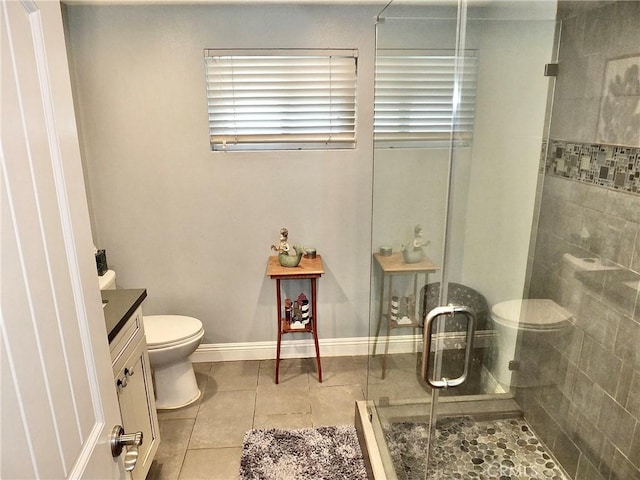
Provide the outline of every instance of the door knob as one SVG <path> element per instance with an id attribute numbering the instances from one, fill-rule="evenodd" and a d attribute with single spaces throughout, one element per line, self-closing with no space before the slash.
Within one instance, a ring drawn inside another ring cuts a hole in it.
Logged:
<path id="1" fill-rule="evenodd" d="M 139 453 L 139 447 L 143 442 L 143 434 L 141 431 L 130 434 L 125 434 L 122 426 L 116 425 L 112 432 L 110 441 L 111 445 L 111 449 L 113 457 L 119 456 L 122 452 L 124 446 L 128 447 L 124 460 L 125 471 L 131 472 L 135 467 Z"/>

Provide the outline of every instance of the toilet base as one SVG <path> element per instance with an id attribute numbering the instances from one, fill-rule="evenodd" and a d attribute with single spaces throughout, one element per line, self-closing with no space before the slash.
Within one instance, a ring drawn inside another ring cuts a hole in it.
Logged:
<path id="1" fill-rule="evenodd" d="M 153 373 L 156 398 L 156 409 L 175 409 L 184 407 L 200 399 L 201 393 L 198 387 L 191 361 L 187 358 L 177 363 L 155 368 L 153 368 Z"/>

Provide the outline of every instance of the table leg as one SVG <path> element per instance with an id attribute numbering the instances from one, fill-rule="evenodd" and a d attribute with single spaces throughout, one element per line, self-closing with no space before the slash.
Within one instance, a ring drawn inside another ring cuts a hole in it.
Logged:
<path id="1" fill-rule="evenodd" d="M 387 320 L 387 324 L 385 345 L 385 349 L 383 358 L 382 369 L 382 379 L 385 379 L 386 374 L 386 370 L 387 358 L 389 346 L 389 340 L 391 329 L 391 303 L 393 295 L 393 291 L 392 286 L 393 275 L 390 275 L 389 278 L 388 301 Z"/>
<path id="2" fill-rule="evenodd" d="M 415 319 L 416 323 L 419 323 L 418 314 L 419 310 L 417 307 L 419 303 L 418 300 L 419 295 L 418 288 L 418 278 L 419 274 L 414 274 L 414 303 L 413 307 L 414 309 L 411 315 Z"/>
<path id="3" fill-rule="evenodd" d="M 420 311 L 419 304 L 420 306 L 419 299 L 418 282 L 419 272 L 413 275 L 414 279 L 413 292 L 414 301 L 413 308 L 413 312 L 411 313 L 414 323 L 414 328 L 412 329 L 414 337 L 414 346 L 413 350 L 417 353 L 419 344 L 419 336 L 415 334 L 420 333 L 420 322 L 419 313 Z M 421 358 L 421 354 L 416 354 L 416 365 L 418 365 Z"/>
<path id="4" fill-rule="evenodd" d="M 316 306 L 316 278 L 311 278 L 311 288 L 313 324 L 313 335 L 317 362 L 318 376 L 319 383 L 322 383 L 322 374 L 321 361 L 319 347 L 317 328 L 318 328 L 318 318 Z"/>
<path id="5" fill-rule="evenodd" d="M 275 370 L 275 384 L 279 384 L 279 368 L 281 349 L 282 325 L 281 314 L 282 316 L 281 307 L 281 298 L 280 279 L 276 279 L 276 292 L 277 302 L 276 300 L 277 312 L 278 331 L 277 338 L 277 348 Z"/>
<path id="6" fill-rule="evenodd" d="M 384 299 L 384 290 L 385 276 L 383 270 L 381 277 L 379 298 L 379 307 L 377 324 L 376 331 L 373 348 L 373 356 L 375 356 L 377 349 L 377 345 L 380 333 L 382 323 Z"/>

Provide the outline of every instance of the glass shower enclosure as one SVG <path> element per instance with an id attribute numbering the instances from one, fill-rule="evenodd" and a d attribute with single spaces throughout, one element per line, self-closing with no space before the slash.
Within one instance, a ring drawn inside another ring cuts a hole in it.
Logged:
<path id="1" fill-rule="evenodd" d="M 357 424 L 368 434 L 366 442 L 373 478 L 467 478 L 469 474 L 486 478 L 515 475 L 539 478 L 566 478 L 562 468 L 526 424 L 512 389 L 519 383 L 545 381 L 535 372 L 539 362 L 522 354 L 521 329 L 537 330 L 535 318 L 553 309 L 553 325 L 562 324 L 564 312 L 546 303 L 526 303 L 528 270 L 533 247 L 541 171 L 554 79 L 552 74 L 558 36 L 555 1 L 409 2 L 394 0 L 379 14 L 376 27 L 376 88 L 370 333 L 373 340 L 370 350 L 367 401 L 358 406 Z"/>

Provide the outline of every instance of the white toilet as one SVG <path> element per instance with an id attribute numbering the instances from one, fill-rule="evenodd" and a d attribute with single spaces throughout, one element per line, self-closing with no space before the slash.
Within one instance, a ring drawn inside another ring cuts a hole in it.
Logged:
<path id="1" fill-rule="evenodd" d="M 495 304 L 491 309 L 491 315 L 497 334 L 497 352 L 492 371 L 494 377 L 506 391 L 514 384 L 512 376 L 515 366 L 510 364 L 515 358 L 517 341 L 519 332 L 524 331 L 534 334 L 528 336 L 546 336 L 546 341 L 540 343 L 545 344 L 553 342 L 552 336 L 557 334 L 573 324 L 573 318 L 571 313 L 550 299 L 514 299 Z M 527 361 L 526 367 L 537 366 L 538 362 L 545 359 L 545 352 L 536 348 L 536 352 L 529 352 L 535 356 Z M 525 377 L 521 375 L 518 379 L 517 386 L 534 386 L 529 383 L 534 376 Z"/>
<path id="2" fill-rule="evenodd" d="M 174 315 L 152 315 L 143 317 L 149 357 L 153 373 L 156 396 L 156 405 L 158 409 L 173 409 L 183 407 L 192 403 L 198 399 L 201 393 L 198 388 L 192 365 L 189 356 L 196 350 L 204 335 L 204 330 L 201 322 L 197 319 L 191 317 Z"/>
<path id="3" fill-rule="evenodd" d="M 201 396 L 189 356 L 196 350 L 204 335 L 204 330 L 201 322 L 197 319 L 191 317 L 176 315 L 151 315 L 143 317 L 143 321 L 150 363 L 152 368 L 156 397 L 156 408 L 161 409 L 174 409 L 186 406 L 197 400 Z M 115 289 L 116 276 L 114 271 L 108 270 L 104 275 L 99 277 L 101 290 L 110 289 Z"/>

